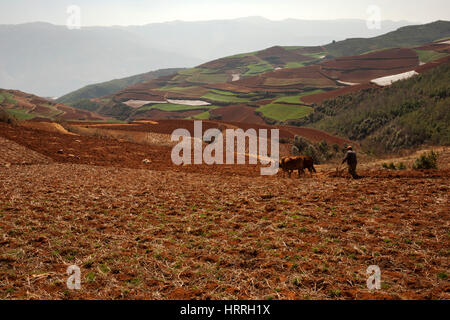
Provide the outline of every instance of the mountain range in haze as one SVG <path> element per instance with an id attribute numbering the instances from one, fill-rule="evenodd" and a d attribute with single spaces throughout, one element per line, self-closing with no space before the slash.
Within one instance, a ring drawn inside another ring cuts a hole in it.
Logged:
<path id="1" fill-rule="evenodd" d="M 43 96 L 59 96 L 89 84 L 110 80 L 161 68 L 192 67 L 210 60 L 238 53 L 257 50 L 275 45 L 298 45 L 307 46 L 320 45 L 353 37 L 374 37 L 410 24 L 404 21 L 399 22 L 383 21 L 380 29 L 368 29 L 365 20 L 347 20 L 313 21 L 288 19 L 281 21 L 273 21 L 258 17 L 240 18 L 242 19 L 193 22 L 184 22 L 180 21 L 125 27 L 87 27 L 80 30 L 70 30 L 63 26 L 58 26 L 46 23 L 32 23 L 16 25 L 0 25 L 0 88 L 17 89 Z"/>

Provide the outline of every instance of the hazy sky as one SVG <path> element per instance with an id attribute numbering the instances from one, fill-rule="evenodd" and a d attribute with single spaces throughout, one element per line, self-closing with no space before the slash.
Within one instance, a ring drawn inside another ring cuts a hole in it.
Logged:
<path id="1" fill-rule="evenodd" d="M 0 0 L 0 24 L 13 24 L 38 21 L 42 21 L 57 24 L 65 24 L 68 18 L 66 11 L 69 5 L 78 5 L 81 9 L 82 26 L 103 25 L 140 25 L 155 22 L 161 22 L 177 20 L 191 21 L 204 20 L 227 19 L 251 16 L 261 16 L 274 20 L 280 20 L 288 18 L 307 19 L 326 19 L 359 18 L 364 19 L 368 17 L 367 8 L 371 5 L 377 5 L 381 10 L 381 20 L 405 20 L 424 23 L 439 20 L 450 20 L 450 0 L 431 0 L 423 1 L 401 0 L 285 0 L 57 0 Z"/>

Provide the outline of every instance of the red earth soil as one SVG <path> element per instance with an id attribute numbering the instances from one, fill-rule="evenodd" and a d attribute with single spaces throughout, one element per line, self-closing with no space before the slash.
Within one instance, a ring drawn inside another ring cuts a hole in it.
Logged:
<path id="1" fill-rule="evenodd" d="M 154 109 L 139 114 L 135 116 L 135 120 L 158 119 L 183 119 L 194 116 L 198 114 L 202 113 L 208 110 L 209 109 L 199 109 L 187 111 L 179 112 L 174 112 L 164 111 L 156 109 Z"/>
<path id="2" fill-rule="evenodd" d="M 88 111 L 78 109 L 62 105 L 58 105 L 57 108 L 65 113 L 61 115 L 58 118 L 65 120 L 81 120 L 96 121 L 103 120 L 107 119 L 107 117 L 101 116 Z"/>
<path id="3" fill-rule="evenodd" d="M 280 138 L 288 139 L 292 139 L 297 135 L 302 136 L 314 142 L 319 142 L 325 140 L 329 144 L 336 144 L 341 145 L 352 143 L 349 140 L 334 136 L 322 131 L 315 129 L 290 126 L 273 126 L 262 124 L 256 124 L 227 121 L 215 121 L 210 120 L 206 121 L 202 121 L 202 125 L 203 131 L 215 128 L 234 128 L 232 129 L 240 128 L 244 130 L 253 129 L 257 130 L 262 129 L 267 129 L 270 133 L 270 129 L 278 129 L 280 130 L 279 134 Z M 144 132 L 151 132 L 165 134 L 172 134 L 174 130 L 181 128 L 186 129 L 193 135 L 194 131 L 194 120 L 182 119 L 170 120 L 165 119 L 161 120 L 157 120 L 158 124 L 142 124 L 142 123 L 131 125 L 124 124 L 122 125 L 115 124 L 110 126 L 105 125 L 101 128 L 108 130 L 118 130 Z M 80 123 L 77 125 L 85 126 L 89 126 L 89 123 Z"/>
<path id="4" fill-rule="evenodd" d="M 327 61 L 321 64 L 322 71 L 328 76 L 338 80 L 352 82 L 367 82 L 376 78 L 404 72 L 412 70 L 419 65 L 419 59 L 417 53 L 411 49 L 391 49 L 383 51 L 371 53 L 359 56 L 339 58 L 334 60 Z"/>
<path id="5" fill-rule="evenodd" d="M 287 139 L 292 139 L 296 136 L 301 136 L 313 142 L 320 142 L 325 140 L 330 145 L 334 144 L 338 144 L 339 146 L 351 144 L 353 143 L 349 140 L 334 136 L 333 136 L 323 131 L 311 128 L 298 127 L 292 126 L 280 126 L 258 125 L 241 123 L 227 122 L 230 124 L 238 127 L 244 130 L 252 129 L 266 129 L 268 130 L 276 128 L 280 130 L 279 133 L 280 138 Z"/>
<path id="6" fill-rule="evenodd" d="M 16 126 L 12 126 L 0 123 L 0 136 L 36 152 L 45 157 L 59 163 L 65 163 L 82 164 L 98 166 L 112 166 L 121 168 L 144 169 L 163 171 L 172 171 L 206 173 L 214 172 L 218 174 L 229 175 L 260 176 L 259 165 L 243 165 L 239 166 L 229 165 L 221 165 L 177 166 L 172 163 L 171 156 L 172 148 L 168 146 L 146 145 L 107 138 L 80 136 L 70 135 Z M 152 163 L 144 164 L 143 159 L 149 159 Z M 32 161 L 31 158 L 24 161 Z"/>
<path id="7" fill-rule="evenodd" d="M 416 68 L 415 71 L 421 73 L 434 68 L 438 66 L 446 63 L 450 63 L 450 56 L 448 56 L 425 64 Z"/>
<path id="8" fill-rule="evenodd" d="M 448 211 L 444 207 L 448 200 L 448 171 L 442 170 L 422 176 L 413 171 L 400 178 L 370 177 L 355 181 L 339 178 L 320 177 L 299 179 L 272 177 L 225 176 L 220 172 L 211 171 L 206 174 L 117 168 L 67 164 L 0 167 L 1 243 L 0 264 L 0 299 L 172 299 L 230 300 L 371 299 L 449 299 L 448 268 Z M 79 264 L 82 274 L 82 290 L 67 290 L 67 265 Z M 374 264 L 381 268 L 382 290 L 368 290 L 366 268 Z"/>
<path id="9" fill-rule="evenodd" d="M 450 44 L 440 43 L 434 43 L 430 44 L 415 48 L 415 49 L 420 50 L 427 50 L 441 52 L 450 53 Z"/>
<path id="10" fill-rule="evenodd" d="M 49 115 L 55 112 L 44 106 L 49 105 L 63 112 L 54 118 L 65 120 L 84 120 L 93 121 L 106 120 L 111 118 L 104 116 L 89 111 L 77 109 L 72 107 L 61 104 L 58 104 L 51 100 L 49 100 L 27 93 L 16 90 L 3 90 L 13 95 L 15 100 L 17 100 L 17 104 L 11 105 L 6 105 L 6 107 L 15 107 L 13 108 L 21 107 L 27 110 L 32 111 L 33 114 L 40 113 L 44 117 Z M 7 103 L 5 99 L 4 103 Z"/>
<path id="11" fill-rule="evenodd" d="M 0 141 L 0 225 L 3 234 L 0 240 L 0 299 L 226 299 L 230 300 L 297 299 L 449 299 L 450 287 L 448 281 L 448 203 L 450 170 L 406 171 L 382 170 L 380 166 L 358 171 L 364 179 L 354 180 L 333 176 L 319 168 L 315 178 L 288 179 L 281 176 L 261 177 L 256 166 L 216 166 L 174 167 L 170 161 L 170 149 L 94 137 L 72 136 L 0 124 Z M 66 290 L 67 265 L 78 264 L 82 271 L 82 290 Z M 382 290 L 371 291 L 366 288 L 367 268 L 375 264 L 382 269 Z M 1 162 L 12 158 L 17 159 L 13 165 Z M 143 156 L 153 162 L 147 166 L 142 163 Z M 30 149 L 49 156 L 37 156 Z M 180 124 L 186 121 L 171 121 Z"/>
<path id="12" fill-rule="evenodd" d="M 117 101 L 137 100 L 150 101 L 165 101 L 164 97 L 164 93 L 156 94 L 152 92 L 151 92 L 147 89 L 142 89 L 142 91 L 137 91 L 136 89 L 130 90 L 126 89 L 114 95 L 114 100 Z"/>
<path id="13" fill-rule="evenodd" d="M 265 60 L 274 57 L 278 58 L 274 60 L 278 60 L 283 63 L 294 62 L 308 61 L 311 60 L 311 57 L 304 56 L 295 52 L 296 51 L 286 50 L 279 46 L 275 46 L 259 52 L 255 55 L 258 57 Z"/>
<path id="14" fill-rule="evenodd" d="M 228 91 L 236 93 L 250 93 L 254 91 L 254 89 L 248 88 L 243 86 L 237 85 L 233 83 L 220 83 L 216 84 L 211 84 L 204 86 L 208 88 L 221 90 Z"/>
<path id="15" fill-rule="evenodd" d="M 254 108 L 243 105 L 238 105 L 234 106 L 230 106 L 216 109 L 210 111 L 210 113 L 214 115 L 218 115 L 222 116 L 222 121 L 231 122 L 237 122 L 255 124 L 265 124 L 265 121 L 259 116 L 255 113 L 256 109 Z"/>

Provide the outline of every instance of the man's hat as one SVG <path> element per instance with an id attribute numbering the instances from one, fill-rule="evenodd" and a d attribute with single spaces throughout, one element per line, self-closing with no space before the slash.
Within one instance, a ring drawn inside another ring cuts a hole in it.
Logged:
<path id="1" fill-rule="evenodd" d="M 347 149 L 348 150 L 352 150 L 353 149 L 352 146 L 348 146 Z"/>

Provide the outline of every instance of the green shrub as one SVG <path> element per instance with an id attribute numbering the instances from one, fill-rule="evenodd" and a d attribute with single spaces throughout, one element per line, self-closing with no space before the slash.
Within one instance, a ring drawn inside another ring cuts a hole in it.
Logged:
<path id="1" fill-rule="evenodd" d="M 295 136 L 294 142 L 294 146 L 297 148 L 300 153 L 304 151 L 310 144 L 311 146 L 311 142 L 304 138 L 300 136 Z"/>
<path id="2" fill-rule="evenodd" d="M 1 109 L 0 110 L 0 122 L 7 123 L 7 124 L 16 125 L 18 121 L 17 120 L 14 116 L 5 111 Z"/>
<path id="3" fill-rule="evenodd" d="M 292 155 L 302 155 L 309 156 L 313 159 L 315 164 L 319 164 L 329 160 L 336 157 L 341 157 L 340 151 L 340 147 L 337 145 L 330 146 L 326 141 L 322 141 L 319 143 L 314 144 L 314 143 L 303 137 L 299 136 L 295 136 L 292 148 Z"/>
<path id="4" fill-rule="evenodd" d="M 432 151 L 424 153 L 423 153 L 420 157 L 416 159 L 414 165 L 413 164 L 413 169 L 417 170 L 424 169 L 437 169 L 437 165 L 438 155 L 436 152 Z"/>
<path id="5" fill-rule="evenodd" d="M 392 170 L 396 170 L 396 167 L 394 163 L 392 162 L 390 162 L 388 166 L 388 169 Z"/>
<path id="6" fill-rule="evenodd" d="M 398 163 L 397 165 L 392 162 L 388 163 L 390 164 L 386 163 L 382 163 L 382 167 L 385 169 L 390 170 L 405 170 L 407 169 L 405 164 L 402 162 Z"/>
<path id="7" fill-rule="evenodd" d="M 407 169 L 404 163 L 402 162 L 401 162 L 397 164 L 397 169 L 400 170 L 405 170 Z"/>

